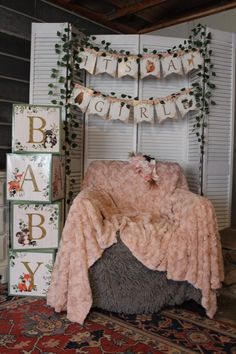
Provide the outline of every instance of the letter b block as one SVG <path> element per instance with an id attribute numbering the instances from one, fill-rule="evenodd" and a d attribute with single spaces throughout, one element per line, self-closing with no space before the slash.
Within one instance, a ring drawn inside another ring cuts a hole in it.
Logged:
<path id="1" fill-rule="evenodd" d="M 59 239 L 61 232 L 61 224 L 60 222 L 62 218 L 61 211 L 61 202 L 56 202 L 52 204 L 24 204 L 12 203 L 12 225 L 11 230 L 12 248 L 15 250 L 42 249 L 56 249 L 58 246 Z"/>
<path id="2" fill-rule="evenodd" d="M 13 105 L 13 126 L 12 149 L 15 152 L 29 152 L 48 153 L 61 154 L 61 140 L 62 136 L 61 125 L 61 107 L 55 106 L 46 106 L 24 105 L 15 104 L 17 105 Z"/>

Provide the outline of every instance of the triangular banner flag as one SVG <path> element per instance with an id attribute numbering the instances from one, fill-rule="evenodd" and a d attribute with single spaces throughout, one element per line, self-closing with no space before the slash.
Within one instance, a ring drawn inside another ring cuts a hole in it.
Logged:
<path id="1" fill-rule="evenodd" d="M 138 78 L 138 67 L 137 58 L 133 57 L 128 57 L 126 61 L 125 58 L 121 58 L 123 59 L 119 62 L 118 60 L 118 78 L 120 78 L 126 76 L 130 76 L 136 78 Z"/>
<path id="2" fill-rule="evenodd" d="M 181 94 L 176 100 L 176 104 L 183 118 L 189 111 L 195 110 L 197 109 L 196 102 L 194 95 L 190 95 L 189 93 L 185 94 Z"/>
<path id="3" fill-rule="evenodd" d="M 106 55 L 105 57 L 101 55 L 100 54 L 97 58 L 97 60 L 95 72 L 96 75 L 102 73 L 106 73 L 114 77 L 116 77 L 117 67 L 118 60 L 117 57 L 110 55 Z"/>
<path id="4" fill-rule="evenodd" d="M 145 121 L 151 123 L 155 122 L 154 121 L 154 109 L 153 102 L 154 101 L 150 100 L 134 101 L 136 100 L 133 101 L 134 109 L 134 118 L 137 123 L 140 122 Z"/>
<path id="5" fill-rule="evenodd" d="M 176 56 L 168 54 L 166 56 L 162 58 L 161 62 L 162 66 L 162 69 L 163 77 L 165 77 L 173 73 L 178 74 L 183 74 L 182 64 L 181 59 L 179 56 Z"/>
<path id="6" fill-rule="evenodd" d="M 160 62 L 158 58 L 159 57 L 149 57 L 151 56 L 145 57 L 144 55 L 144 57 L 140 59 L 140 70 L 141 78 L 143 78 L 149 76 L 154 76 L 158 78 L 160 78 L 161 74 L 160 69 Z"/>
<path id="7" fill-rule="evenodd" d="M 115 120 L 119 119 L 120 120 L 124 122 L 128 122 L 130 115 L 130 104 L 127 103 L 120 100 L 111 99 L 110 108 L 108 116 L 108 119 Z"/>
<path id="8" fill-rule="evenodd" d="M 176 107 L 173 100 L 169 99 L 170 100 L 162 100 L 158 101 L 155 105 L 155 107 L 157 118 L 160 123 L 169 118 L 172 119 L 178 118 L 177 117 Z"/>
<path id="9" fill-rule="evenodd" d="M 87 111 L 88 114 L 96 114 L 104 118 L 106 118 L 109 108 L 110 104 L 109 100 L 101 95 L 98 95 L 91 98 Z"/>

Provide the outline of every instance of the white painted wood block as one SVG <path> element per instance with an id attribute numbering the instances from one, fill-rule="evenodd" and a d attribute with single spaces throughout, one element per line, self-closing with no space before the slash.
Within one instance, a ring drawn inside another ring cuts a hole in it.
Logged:
<path id="1" fill-rule="evenodd" d="M 59 155 L 62 151 L 61 141 L 62 137 L 61 108 L 57 106 L 47 106 L 31 105 L 15 104 L 13 107 L 13 124 L 12 147 L 13 152 L 27 152 L 46 153 L 51 152 Z"/>
<path id="2" fill-rule="evenodd" d="M 59 239 L 61 235 L 61 223 L 62 219 L 61 206 L 61 202 L 56 202 L 52 204 L 26 204 L 12 203 L 12 218 L 11 237 L 13 250 L 43 249 L 54 249 L 58 248 Z"/>
<path id="3" fill-rule="evenodd" d="M 64 159 L 62 156 L 49 154 L 7 154 L 7 199 L 10 201 L 41 202 L 50 203 L 53 201 L 64 198 L 64 182 L 65 178 Z"/>
<path id="4" fill-rule="evenodd" d="M 46 296 L 48 288 L 50 284 L 51 277 L 51 273 L 54 260 L 54 251 L 35 251 L 19 252 L 9 251 L 9 273 L 10 277 L 9 282 L 9 294 L 12 295 L 35 296 Z"/>

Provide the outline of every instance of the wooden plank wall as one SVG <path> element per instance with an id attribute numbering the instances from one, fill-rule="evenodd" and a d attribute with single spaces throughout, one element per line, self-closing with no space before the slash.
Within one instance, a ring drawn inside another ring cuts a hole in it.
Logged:
<path id="1" fill-rule="evenodd" d="M 88 34 L 108 34 L 113 32 L 106 28 L 89 21 L 64 10 L 56 6 L 45 0 L 25 0 L 21 1 L 15 0 L 0 0 L 0 170 L 5 170 L 6 164 L 6 153 L 11 151 L 11 137 L 12 103 L 28 103 L 29 99 L 29 86 L 30 54 L 31 22 L 69 22 L 78 26 L 84 32 Z"/>

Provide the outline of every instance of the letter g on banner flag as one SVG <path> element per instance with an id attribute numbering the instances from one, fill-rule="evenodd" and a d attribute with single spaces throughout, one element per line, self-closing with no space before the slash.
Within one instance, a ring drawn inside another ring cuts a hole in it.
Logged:
<path id="1" fill-rule="evenodd" d="M 110 105 L 110 101 L 101 95 L 98 95 L 91 98 L 87 111 L 88 114 L 96 114 L 102 117 L 102 118 L 106 118 Z"/>

